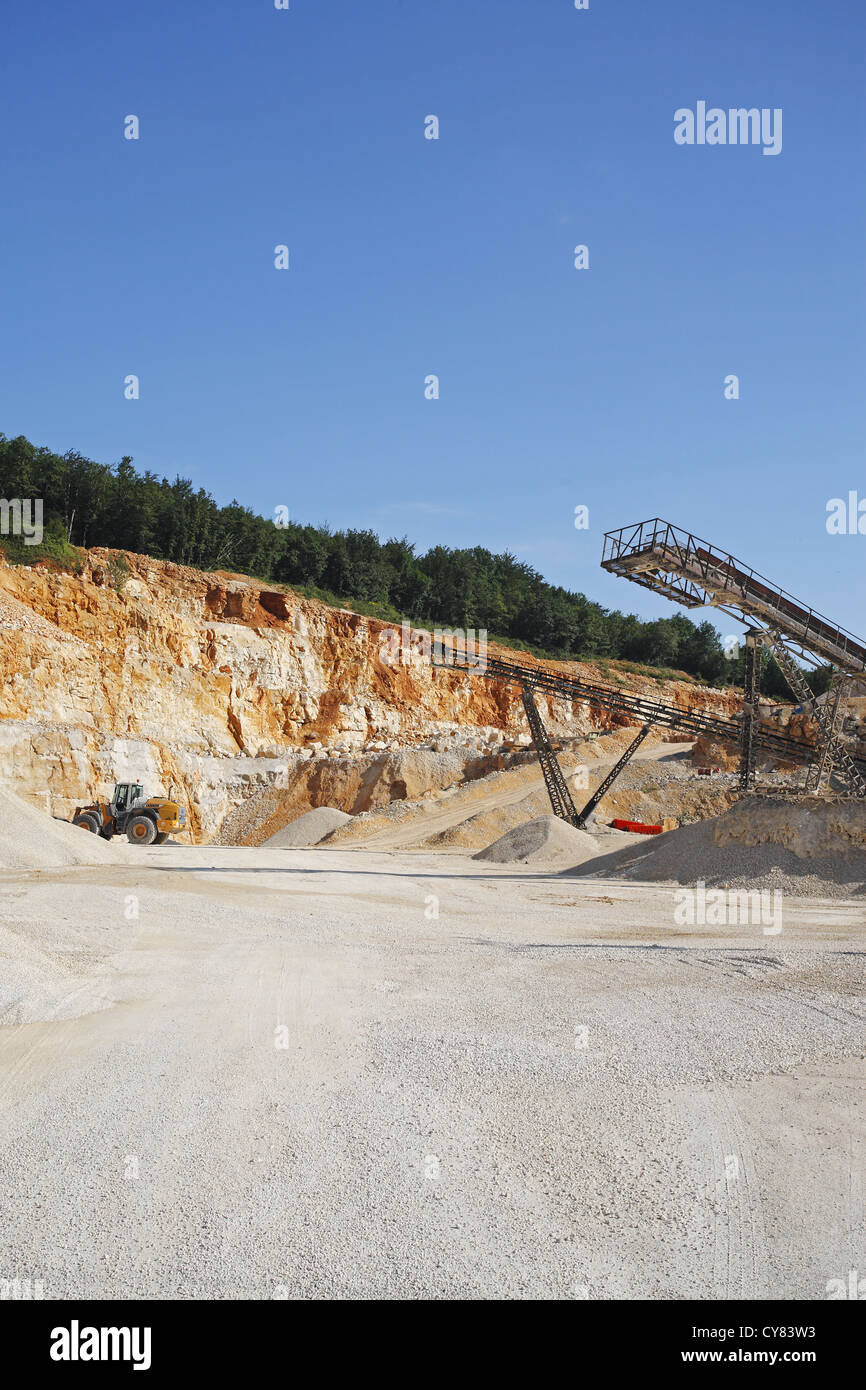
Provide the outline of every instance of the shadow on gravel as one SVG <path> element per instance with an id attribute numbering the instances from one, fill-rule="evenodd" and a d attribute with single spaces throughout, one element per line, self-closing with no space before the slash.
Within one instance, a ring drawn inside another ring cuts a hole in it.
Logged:
<path id="1" fill-rule="evenodd" d="M 558 869 L 547 872 L 519 873 L 490 873 L 443 871 L 423 869 L 404 871 L 381 869 L 338 869 L 333 866 L 320 868 L 290 868 L 270 867 L 147 865 L 154 872 L 199 874 L 308 875 L 392 877 L 414 879 L 476 879 L 493 883 L 508 879 L 539 883 L 556 882 L 562 872 Z"/>

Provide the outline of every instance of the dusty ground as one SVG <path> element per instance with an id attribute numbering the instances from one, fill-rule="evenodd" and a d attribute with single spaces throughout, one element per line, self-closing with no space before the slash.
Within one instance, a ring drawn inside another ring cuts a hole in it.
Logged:
<path id="1" fill-rule="evenodd" d="M 863 903 L 786 900 L 783 934 L 766 938 L 758 928 L 690 928 L 674 925 L 672 888 L 473 862 L 466 854 L 346 849 L 148 849 L 134 862 L 120 845 L 116 863 L 0 876 L 3 968 L 16 952 L 36 952 L 39 986 L 18 1016 L 33 1019 L 0 1027 L 0 1276 L 42 1279 L 46 1296 L 143 1297 L 825 1298 L 827 1281 L 865 1268 Z"/>

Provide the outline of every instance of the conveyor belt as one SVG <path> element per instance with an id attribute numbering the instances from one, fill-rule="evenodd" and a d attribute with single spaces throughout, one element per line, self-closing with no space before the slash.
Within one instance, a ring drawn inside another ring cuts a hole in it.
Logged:
<path id="1" fill-rule="evenodd" d="M 783 634 L 794 646 L 851 674 L 866 671 L 866 646 L 861 640 L 800 602 L 731 556 L 666 521 L 657 518 L 627 526 L 606 534 L 602 562 L 604 568 L 689 607 L 711 605 L 731 613 L 749 623 L 757 619 Z"/>
<path id="2" fill-rule="evenodd" d="M 471 660 L 464 663 L 457 654 L 453 663 L 445 663 L 445 669 L 482 675 L 583 702 L 594 708 L 627 715 L 636 721 L 714 738 L 738 746 L 741 735 L 741 721 L 684 709 L 586 681 L 578 677 L 491 656 L 482 664 Z M 812 763 L 817 751 L 815 745 L 758 727 L 754 731 L 754 744 L 775 757 L 802 764 Z"/>

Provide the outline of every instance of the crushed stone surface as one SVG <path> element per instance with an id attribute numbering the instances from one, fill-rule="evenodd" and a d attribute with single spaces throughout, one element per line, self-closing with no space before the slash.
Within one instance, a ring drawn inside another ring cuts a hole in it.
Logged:
<path id="1" fill-rule="evenodd" d="M 863 1073 L 866 955 L 851 903 L 794 903 L 782 936 L 769 941 L 751 928 L 683 930 L 674 925 L 671 888 L 662 884 L 578 879 L 541 866 L 475 862 L 466 855 L 179 847 L 168 857 L 156 847 L 125 863 L 4 875 L 0 900 L 3 946 L 36 972 L 0 1031 L 0 1265 L 6 1278 L 41 1278 L 46 1298 L 194 1298 L 823 1299 L 828 1278 L 845 1277 L 862 1237 L 863 1207 L 851 1180 L 866 1164 Z"/>

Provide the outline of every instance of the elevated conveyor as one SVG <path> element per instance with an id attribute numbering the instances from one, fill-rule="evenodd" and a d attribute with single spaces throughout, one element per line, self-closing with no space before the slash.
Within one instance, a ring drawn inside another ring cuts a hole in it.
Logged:
<path id="1" fill-rule="evenodd" d="M 737 746 L 742 743 L 744 721 L 687 709 L 584 680 L 577 676 L 488 655 L 482 662 L 476 656 L 464 657 L 458 648 L 433 664 L 443 669 L 479 675 L 519 686 L 554 813 L 573 824 L 581 826 L 600 800 L 597 793 L 580 813 L 576 811 L 534 701 L 534 692 L 541 691 L 583 703 L 592 708 L 625 715 L 644 726 L 607 781 L 607 790 L 651 728 L 657 726 L 676 730 L 696 736 L 703 735 Z M 748 723 L 751 747 L 781 759 L 809 767 L 820 753 L 815 744 L 791 738 L 764 728 L 755 719 Z M 866 763 L 853 760 L 860 774 L 866 773 Z"/>
<path id="2" fill-rule="evenodd" d="M 801 602 L 728 553 L 657 517 L 612 531 L 605 535 L 602 567 L 688 607 L 714 606 L 750 624 L 756 620 L 782 635 L 788 644 L 806 654 L 852 675 L 866 670 L 866 643 Z"/>
<path id="3" fill-rule="evenodd" d="M 587 681 L 577 676 L 488 655 L 484 663 L 462 661 L 456 652 L 453 663 L 439 663 L 449 670 L 468 672 L 514 683 L 521 688 L 547 692 L 584 703 L 593 708 L 626 715 L 638 723 L 678 730 L 696 736 L 705 735 L 738 746 L 741 739 L 742 720 L 685 709 L 646 697 Z M 816 745 L 759 727 L 753 735 L 756 746 L 779 758 L 803 764 L 811 762 L 816 755 Z"/>

